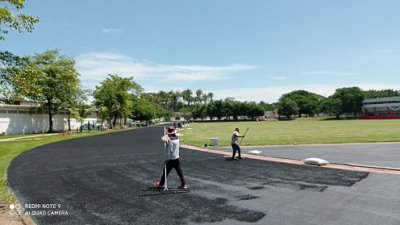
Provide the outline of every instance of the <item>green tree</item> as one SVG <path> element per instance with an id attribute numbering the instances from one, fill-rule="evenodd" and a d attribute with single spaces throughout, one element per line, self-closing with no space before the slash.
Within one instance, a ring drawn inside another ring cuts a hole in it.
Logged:
<path id="1" fill-rule="evenodd" d="M 170 120 L 168 119 L 172 117 L 173 115 L 174 117 L 174 112 L 170 110 L 165 109 L 162 105 L 156 104 L 154 104 L 156 114 L 155 117 L 158 118 L 164 118 Z"/>
<path id="2" fill-rule="evenodd" d="M 325 98 L 321 103 L 321 108 L 322 112 L 329 114 L 335 114 L 337 119 L 339 119 L 340 113 L 342 110 L 342 103 L 340 99 L 329 97 L 330 98 Z"/>
<path id="3" fill-rule="evenodd" d="M 49 115 L 49 132 L 53 132 L 53 126 L 52 115 L 57 112 L 58 109 L 64 101 L 70 97 L 73 92 L 79 89 L 80 82 L 79 77 L 80 75 L 74 67 L 76 62 L 72 59 L 60 54 L 58 49 L 54 50 L 49 50 L 43 53 L 34 55 L 29 57 L 30 64 L 28 68 L 35 76 L 29 78 L 27 82 L 22 83 L 22 87 L 27 88 L 31 90 L 23 94 L 27 97 L 33 100 L 44 101 Z"/>
<path id="4" fill-rule="evenodd" d="M 21 14 L 12 14 L 9 7 L 10 5 L 14 10 L 18 11 L 24 8 L 24 4 L 25 0 L 1 0 L 1 4 L 5 6 L 0 7 L 0 40 L 6 40 L 4 35 L 8 33 L 10 29 L 16 30 L 20 33 L 26 31 L 31 33 L 34 29 L 33 25 L 41 20 L 39 18 L 31 15 Z"/>
<path id="5" fill-rule="evenodd" d="M 261 101 L 257 104 L 265 111 L 273 111 L 275 108 L 274 104 L 270 104 L 263 101 Z"/>
<path id="6" fill-rule="evenodd" d="M 17 99 L 23 99 L 33 88 L 27 88 L 33 79 L 37 76 L 37 72 L 30 73 L 29 65 L 30 65 L 29 57 L 20 57 L 15 55 L 7 51 L 3 51 L 5 52 L 0 52 L 0 81 L 1 93 L 2 101 L 6 103 L 10 103 Z"/>
<path id="7" fill-rule="evenodd" d="M 175 111 L 178 112 L 182 110 L 185 106 L 185 105 L 186 104 L 181 101 L 177 101 L 176 106 L 176 107 Z"/>
<path id="8" fill-rule="evenodd" d="M 158 102 L 162 104 L 163 104 L 164 108 L 167 109 L 168 109 L 168 102 L 169 98 L 168 94 L 164 91 L 160 90 L 157 94 L 158 98 Z"/>
<path id="9" fill-rule="evenodd" d="M 192 113 L 191 108 L 187 107 L 185 107 L 181 109 L 182 114 L 186 121 L 189 121 L 192 116 Z"/>
<path id="10" fill-rule="evenodd" d="M 61 108 L 70 109 L 83 94 L 78 77 L 79 75 L 74 67 L 75 61 L 65 56 L 60 55 L 58 50 L 51 50 L 44 53 L 33 56 L 28 56 L 22 57 L 16 56 L 9 52 L 0 52 L 0 61 L 2 66 L 0 66 L 0 81 L 2 88 L 3 102 L 10 103 L 16 100 L 22 100 L 26 98 L 39 101 L 44 104 L 49 114 L 50 124 L 50 132 L 53 132 L 51 115 Z M 68 128 L 70 131 L 70 112 L 68 115 Z"/>
<path id="11" fill-rule="evenodd" d="M 214 94 L 211 92 L 209 92 L 207 93 L 208 101 L 212 102 L 213 100 Z"/>
<path id="12" fill-rule="evenodd" d="M 286 119 L 290 119 L 292 115 L 297 115 L 299 110 L 297 106 L 296 102 L 290 99 L 281 99 L 278 104 L 278 112 L 281 117 L 281 115 L 285 116 Z"/>
<path id="13" fill-rule="evenodd" d="M 222 100 L 215 100 L 217 101 L 213 101 L 208 104 L 207 113 L 207 114 L 211 119 L 211 121 L 213 117 L 215 117 L 219 120 L 221 120 L 222 117 L 226 116 L 225 111 L 224 101 Z"/>
<path id="14" fill-rule="evenodd" d="M 120 103 L 121 102 L 119 110 L 120 126 L 122 125 L 122 121 L 124 121 L 124 125 L 128 124 L 127 123 L 127 119 L 131 117 L 132 115 L 132 109 L 134 106 L 134 102 L 137 101 L 137 97 L 135 94 L 131 94 L 131 99 L 125 99 L 125 97 L 120 99 Z"/>
<path id="15" fill-rule="evenodd" d="M 339 99 L 341 102 L 341 111 L 338 113 L 337 118 L 339 118 L 341 114 L 346 112 L 348 113 L 352 113 L 356 116 L 356 113 L 361 111 L 362 103 L 364 99 L 364 92 L 358 87 L 350 87 L 346 88 L 342 88 L 336 89 L 335 93 L 331 96 L 331 97 L 335 99 Z"/>
<path id="16" fill-rule="evenodd" d="M 142 93 L 141 97 L 144 98 L 145 98 L 154 104 L 159 103 L 155 100 L 157 100 L 156 93 Z"/>
<path id="17" fill-rule="evenodd" d="M 195 106 L 191 109 L 191 113 L 194 119 L 199 118 L 202 120 L 207 116 L 207 105 L 205 104 L 200 104 Z"/>
<path id="18" fill-rule="evenodd" d="M 96 108 L 82 103 L 78 103 L 76 107 L 77 108 L 71 108 L 69 109 L 72 116 L 78 120 L 80 122 L 81 126 L 81 132 L 82 130 L 82 126 L 84 122 L 84 120 L 89 114 L 90 113 L 96 109 Z"/>
<path id="19" fill-rule="evenodd" d="M 81 86 L 80 85 L 75 88 L 69 90 L 62 99 L 60 106 L 61 109 L 66 109 L 68 112 L 67 125 L 68 123 L 68 131 L 71 131 L 71 116 L 78 115 L 80 114 L 75 111 L 89 99 L 87 97 L 91 91 L 87 90 L 83 90 Z M 86 118 L 86 116 L 82 118 Z M 75 118 L 79 118 L 75 116 Z M 87 107 L 90 108 L 90 106 Z"/>
<path id="20" fill-rule="evenodd" d="M 103 106 L 101 106 L 97 108 L 97 117 L 101 119 L 102 120 L 101 124 L 103 125 L 104 123 L 104 119 L 105 121 L 108 116 L 108 111 L 107 107 Z"/>
<path id="21" fill-rule="evenodd" d="M 95 100 L 94 105 L 99 108 L 103 107 L 107 108 L 107 116 L 110 120 L 110 127 L 115 126 L 116 120 L 119 118 L 125 118 L 129 116 L 132 116 L 133 98 L 132 96 L 136 96 L 143 92 L 143 89 L 140 85 L 133 81 L 133 77 L 123 78 L 116 75 L 109 74 L 109 77 L 105 80 L 101 82 L 101 85 L 97 86 L 93 94 Z M 113 118 L 113 122 L 111 123 L 111 118 Z"/>
<path id="22" fill-rule="evenodd" d="M 262 107 L 257 104 L 254 102 L 249 102 L 248 104 L 247 102 L 247 107 L 246 116 L 252 119 L 258 116 L 262 116 L 266 113 L 265 112 Z"/>
<path id="23" fill-rule="evenodd" d="M 192 95 L 193 94 L 192 90 L 188 89 L 187 89 L 183 91 L 182 90 L 182 94 L 183 100 L 187 102 L 187 106 L 190 106 L 190 102 L 191 103 L 193 98 Z"/>
<path id="24" fill-rule="evenodd" d="M 172 90 L 168 92 L 169 101 L 170 103 L 170 107 L 173 111 L 177 111 L 177 104 L 180 96 L 180 92 L 178 91 L 174 91 Z"/>
<path id="25" fill-rule="evenodd" d="M 297 90 L 286 94 L 282 95 L 281 99 L 289 99 L 296 102 L 297 106 L 299 110 L 299 117 L 303 114 L 312 115 L 316 113 L 318 113 L 318 107 L 319 103 L 324 97 L 320 95 L 303 90 Z"/>
<path id="26" fill-rule="evenodd" d="M 400 90 L 386 89 L 382 90 L 372 90 L 364 91 L 365 100 L 366 99 L 378 98 L 389 97 L 395 97 L 400 96 Z"/>
<path id="27" fill-rule="evenodd" d="M 156 114 L 156 110 L 154 105 L 148 100 L 144 98 L 141 98 L 134 102 L 132 110 L 132 114 L 131 118 L 135 120 L 143 120 L 147 121 L 152 119 L 155 118 Z"/>
<path id="28" fill-rule="evenodd" d="M 240 116 L 244 116 L 245 114 L 245 103 L 243 103 L 239 101 L 232 101 L 230 105 L 231 107 L 230 113 L 234 120 L 238 120 L 239 115 Z"/>
<path id="29" fill-rule="evenodd" d="M 203 92 L 201 89 L 199 89 L 196 91 L 196 95 L 195 99 L 197 104 L 200 104 L 202 102 L 202 98 Z"/>

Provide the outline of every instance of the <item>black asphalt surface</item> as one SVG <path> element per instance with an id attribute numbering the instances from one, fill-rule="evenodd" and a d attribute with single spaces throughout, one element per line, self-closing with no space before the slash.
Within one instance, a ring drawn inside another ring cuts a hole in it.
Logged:
<path id="1" fill-rule="evenodd" d="M 387 142 L 385 143 L 368 143 L 346 144 L 307 145 L 274 146 L 241 146 L 243 153 L 256 150 L 261 151 L 260 155 L 296 159 L 317 158 L 321 158 L 331 163 L 344 164 L 352 164 L 367 165 L 383 167 L 387 167 L 400 168 L 400 143 Z M 231 147 L 213 147 L 214 149 L 223 151 L 232 152 Z"/>
<path id="2" fill-rule="evenodd" d="M 163 146 L 160 138 L 163 134 L 163 127 L 149 127 L 59 142 L 39 147 L 24 153 L 13 160 L 8 169 L 9 186 L 37 224 L 201 224 L 285 224 L 366 225 L 400 225 L 400 189 L 399 176 L 332 169 L 320 167 L 296 165 L 249 159 L 237 161 L 227 161 L 220 155 L 181 148 L 182 167 L 190 192 L 181 194 L 150 192 L 154 196 L 143 196 L 147 184 L 159 179 L 163 168 Z M 173 170 L 168 178 L 169 187 L 179 186 L 179 178 Z M 43 209 L 54 205 L 55 209 Z"/>

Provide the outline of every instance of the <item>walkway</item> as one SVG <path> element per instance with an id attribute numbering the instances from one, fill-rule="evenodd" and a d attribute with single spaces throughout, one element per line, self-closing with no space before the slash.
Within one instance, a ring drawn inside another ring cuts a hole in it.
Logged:
<path id="1" fill-rule="evenodd" d="M 43 137 L 43 134 L 39 134 L 41 135 L 37 135 L 23 136 L 19 137 L 9 138 L 0 139 L 0 143 L 1 142 L 13 141 L 21 139 L 38 138 Z M 56 133 L 52 133 L 54 134 L 44 134 L 44 136 L 46 136 L 59 135 Z"/>

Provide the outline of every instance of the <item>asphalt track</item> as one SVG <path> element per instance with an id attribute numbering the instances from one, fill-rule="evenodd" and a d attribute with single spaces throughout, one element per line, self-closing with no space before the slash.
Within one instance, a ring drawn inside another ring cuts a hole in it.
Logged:
<path id="1" fill-rule="evenodd" d="M 296 159 L 304 159 L 312 157 L 321 158 L 333 163 L 348 164 L 348 163 L 355 164 L 376 166 L 383 167 L 387 167 L 400 168 L 400 143 L 387 142 L 385 143 L 369 143 L 347 144 L 337 144 L 315 145 L 301 145 L 279 146 L 242 146 L 242 152 L 247 153 L 250 151 L 258 150 L 262 152 L 258 155 Z M 231 147 L 213 147 L 214 149 L 223 151 L 232 152 Z"/>
<path id="2" fill-rule="evenodd" d="M 159 179 L 162 172 L 163 148 L 160 138 L 163 134 L 162 127 L 150 127 L 58 142 L 39 147 L 21 154 L 12 161 L 8 169 L 8 181 L 11 189 L 37 224 L 212 224 L 285 224 L 366 225 L 400 225 L 400 188 L 398 175 L 382 174 L 297 165 L 250 159 L 235 161 L 227 161 L 220 155 L 181 148 L 181 158 L 183 170 L 190 192 L 182 194 L 161 194 L 153 191 L 154 196 L 142 196 L 145 185 Z M 168 182 L 171 188 L 179 185 L 178 175 L 172 170 Z M 400 148 L 397 144 L 397 150 L 392 156 L 399 160 Z M 56 209 L 46 209 L 42 207 L 54 205 Z M 281 148 L 282 154 L 285 154 L 285 148 Z M 69 215 L 48 215 L 65 213 Z"/>

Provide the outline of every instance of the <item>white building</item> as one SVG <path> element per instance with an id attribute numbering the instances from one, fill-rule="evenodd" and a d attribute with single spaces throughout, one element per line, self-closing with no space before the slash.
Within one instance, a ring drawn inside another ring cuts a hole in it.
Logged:
<path id="1" fill-rule="evenodd" d="M 400 119 L 400 96 L 396 97 L 387 97 L 381 98 L 367 99 L 362 102 L 363 103 L 362 110 L 362 114 L 357 118 L 366 119 Z"/>
<path id="2" fill-rule="evenodd" d="M 0 134 L 6 135 L 27 134 L 42 133 L 42 129 L 43 127 L 45 132 L 49 130 L 49 116 L 46 110 L 43 114 L 40 108 L 40 104 L 36 103 L 28 102 L 24 102 L 19 105 L 14 105 L 0 104 Z M 68 130 L 68 122 L 67 124 L 68 117 L 67 110 L 60 110 L 57 114 L 53 115 L 52 122 L 53 120 L 53 131 L 63 131 Z M 92 111 L 84 121 L 84 123 L 88 123 L 90 120 L 90 123 L 96 123 L 97 117 L 97 113 Z M 81 125 L 79 121 L 71 117 L 70 123 L 71 125 L 71 129 L 75 130 Z"/>

